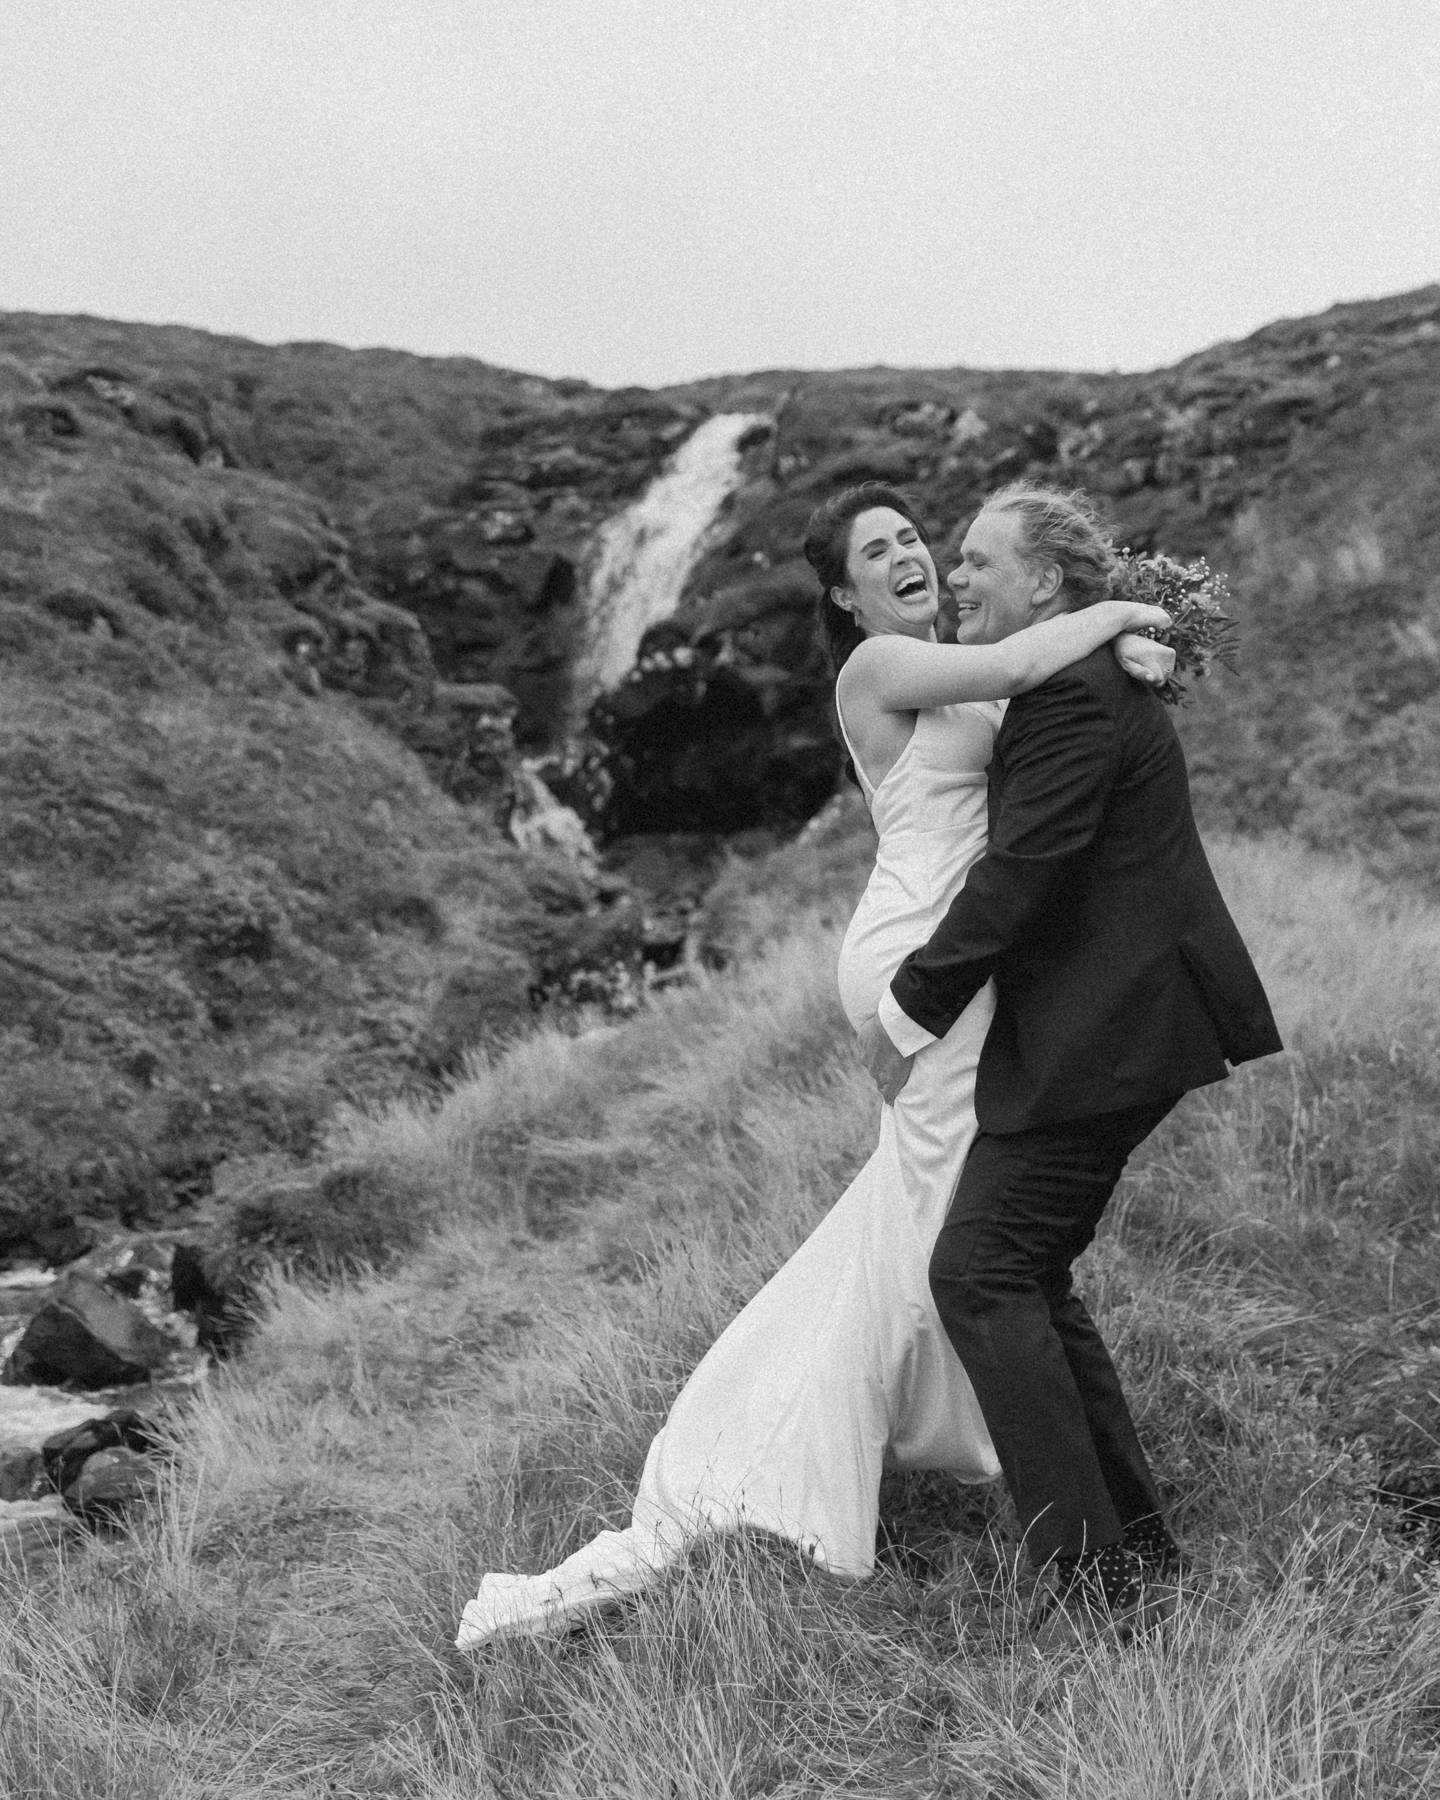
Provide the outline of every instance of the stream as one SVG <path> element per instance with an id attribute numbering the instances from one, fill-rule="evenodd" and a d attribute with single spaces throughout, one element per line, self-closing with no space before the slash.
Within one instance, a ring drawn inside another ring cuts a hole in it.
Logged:
<path id="1" fill-rule="evenodd" d="M 205 1377 L 209 1358 L 198 1348 L 194 1320 L 172 1309 L 167 1246 L 154 1236 L 119 1233 L 62 1271 L 29 1264 L 0 1270 L 0 1506 L 0 1566 L 52 1546 L 78 1523 L 73 1508 L 39 1478 L 39 1453 L 47 1441 L 128 1408 L 149 1416 L 181 1402 Z M 76 1380 L 57 1385 L 18 1378 L 8 1364 L 36 1314 L 53 1302 L 63 1303 L 76 1277 L 91 1282 L 134 1325 L 154 1332 L 149 1379 L 136 1381 L 137 1368 L 123 1385 L 95 1387 Z"/>

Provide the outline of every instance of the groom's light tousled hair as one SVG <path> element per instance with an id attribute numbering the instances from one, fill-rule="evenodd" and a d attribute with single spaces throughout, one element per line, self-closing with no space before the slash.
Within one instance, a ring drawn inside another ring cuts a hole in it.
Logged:
<path id="1" fill-rule="evenodd" d="M 1062 594 L 1071 610 L 1082 609 L 1114 595 L 1120 566 L 1112 540 L 1092 501 L 1081 491 L 1062 491 L 1022 479 L 1007 484 L 988 497 L 982 510 L 1018 513 L 1022 526 L 1017 548 L 1022 559 L 1030 569 L 1051 563 L 1059 568 L 1062 578 Z"/>

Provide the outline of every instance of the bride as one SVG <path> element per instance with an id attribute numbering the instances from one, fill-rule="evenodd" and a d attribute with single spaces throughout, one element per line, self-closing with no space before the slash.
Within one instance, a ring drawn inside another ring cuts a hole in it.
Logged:
<path id="1" fill-rule="evenodd" d="M 552 1570 L 535 1576 L 490 1572 L 465 1610 L 456 1643 L 466 1649 L 508 1632 L 547 1630 L 646 1585 L 702 1531 L 758 1527 L 794 1541 L 830 1572 L 859 1578 L 873 1571 L 881 1468 L 947 1470 L 966 1483 L 990 1482 L 1000 1470 L 980 1408 L 930 1298 L 927 1265 L 975 1130 L 975 1069 L 995 1002 L 987 986 L 943 1038 L 921 1052 L 896 1104 L 883 1106 L 875 1152 L 812 1235 L 728 1326 L 691 1375 L 650 1447 L 628 1529 L 604 1532 Z M 986 769 L 1006 697 L 1027 691 L 1111 640 L 1123 666 L 1139 680 L 1163 681 L 1173 657 L 1154 642 L 1121 635 L 1169 624 L 1161 609 L 1114 599 L 1046 621 L 994 644 L 937 643 L 938 581 L 926 534 L 908 499 L 887 485 L 870 481 L 835 495 L 811 517 L 804 552 L 819 578 L 821 626 L 835 671 L 838 720 L 879 838 L 874 870 L 841 946 L 840 1001 L 855 1028 L 869 1021 L 901 960 L 929 937 L 986 845 Z"/>

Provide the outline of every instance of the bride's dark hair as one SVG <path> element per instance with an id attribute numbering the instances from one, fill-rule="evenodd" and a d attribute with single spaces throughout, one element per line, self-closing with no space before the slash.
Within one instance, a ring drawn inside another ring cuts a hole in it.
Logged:
<path id="1" fill-rule="evenodd" d="M 853 614 L 834 604 L 830 590 L 847 585 L 850 535 L 854 518 L 875 507 L 889 507 L 909 520 L 928 547 L 929 535 L 912 500 L 900 490 L 875 479 L 836 492 L 810 515 L 802 548 L 821 585 L 817 603 L 817 624 L 833 678 L 865 635 Z"/>

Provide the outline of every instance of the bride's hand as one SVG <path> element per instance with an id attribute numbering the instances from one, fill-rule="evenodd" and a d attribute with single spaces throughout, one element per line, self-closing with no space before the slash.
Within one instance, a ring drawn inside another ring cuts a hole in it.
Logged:
<path id="1" fill-rule="evenodd" d="M 857 1033 L 862 1058 L 885 1103 L 892 1105 L 908 1081 L 914 1061 L 914 1056 L 904 1056 L 891 1041 L 877 1017 L 860 1027 Z"/>
<path id="2" fill-rule="evenodd" d="M 1113 640 L 1112 647 L 1118 662 L 1127 675 L 1145 684 L 1157 687 L 1163 686 L 1173 671 L 1176 659 L 1175 651 L 1168 645 L 1127 632 Z"/>
<path id="3" fill-rule="evenodd" d="M 1170 614 L 1164 607 L 1136 601 L 1123 601 L 1124 621 L 1123 629 L 1128 632 L 1167 633 L 1174 622 Z"/>

